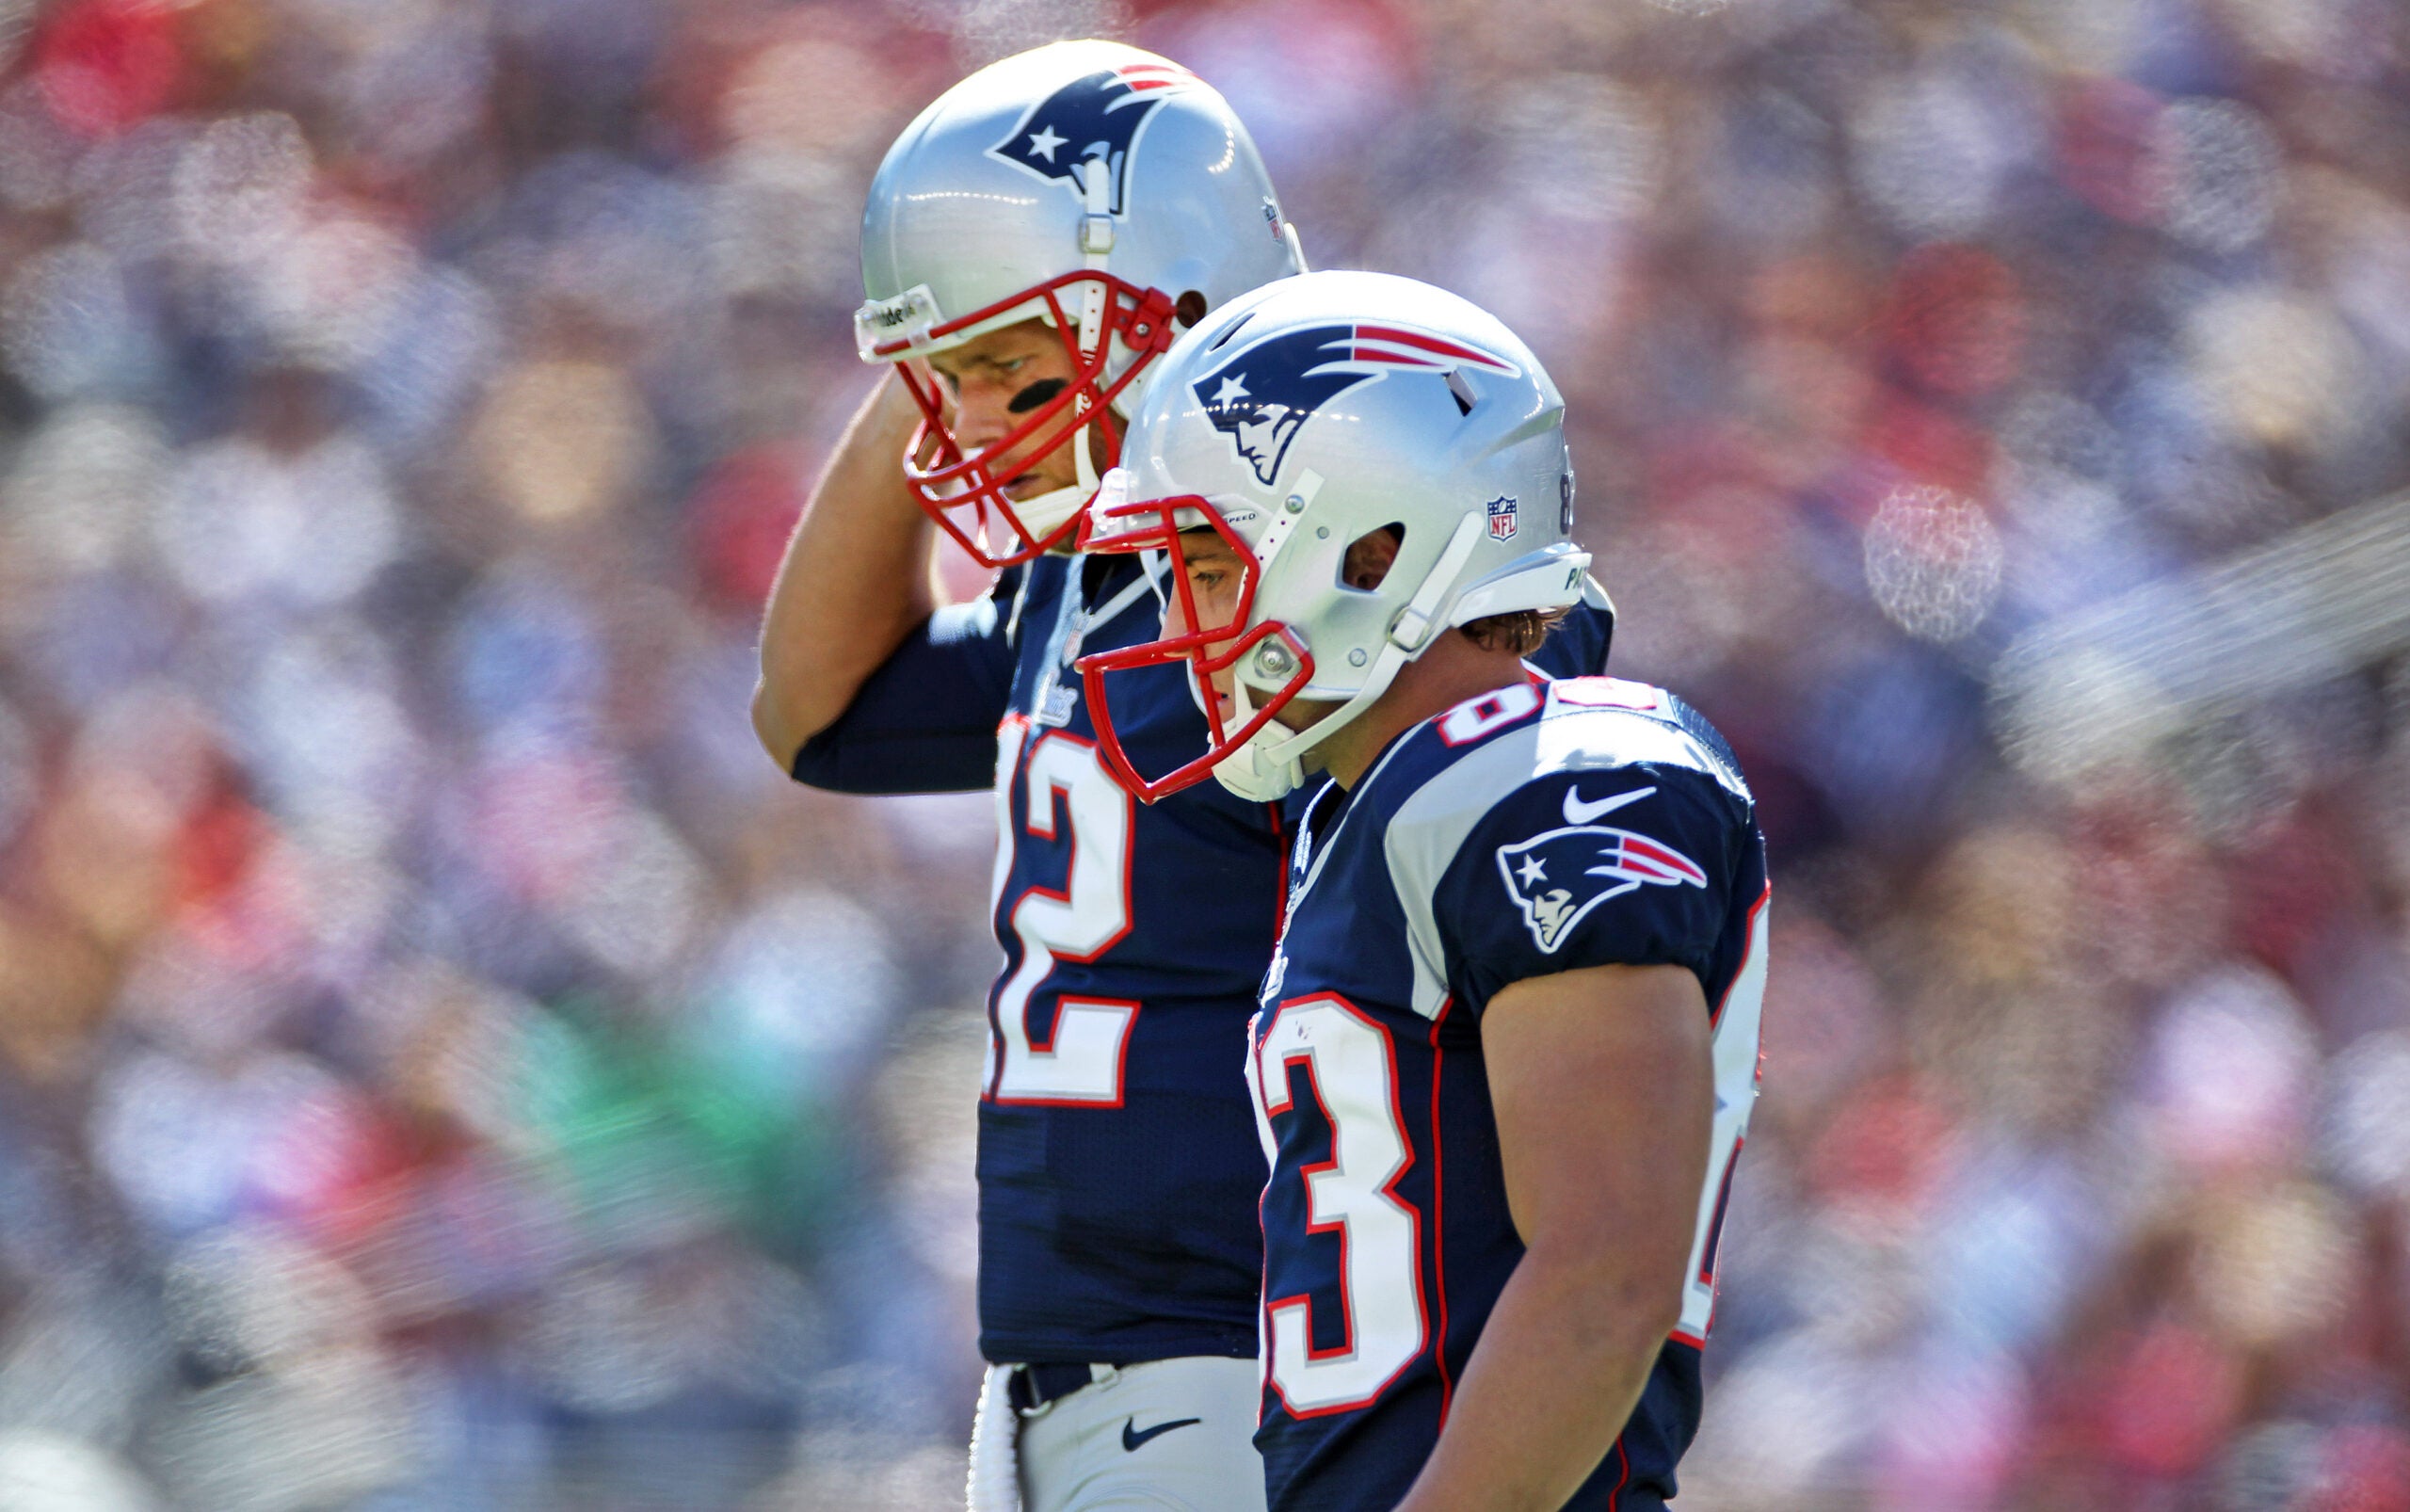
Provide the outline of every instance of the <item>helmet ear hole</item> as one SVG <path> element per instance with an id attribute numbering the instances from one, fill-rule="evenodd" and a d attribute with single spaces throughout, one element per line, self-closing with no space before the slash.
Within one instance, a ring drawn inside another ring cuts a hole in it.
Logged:
<path id="1" fill-rule="evenodd" d="M 1405 538 L 1406 527 L 1403 523 L 1393 522 L 1370 531 L 1350 543 L 1341 568 L 1341 587 L 1359 592 L 1373 592 L 1380 587 L 1393 566 Z"/>
<path id="2" fill-rule="evenodd" d="M 1201 291 L 1191 289 L 1181 293 L 1174 302 L 1174 318 L 1182 329 L 1193 328 L 1206 315 L 1209 306 L 1207 298 Z"/>

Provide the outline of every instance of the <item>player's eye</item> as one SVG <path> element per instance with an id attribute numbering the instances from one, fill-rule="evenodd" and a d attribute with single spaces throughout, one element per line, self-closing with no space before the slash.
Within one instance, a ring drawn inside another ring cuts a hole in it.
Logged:
<path id="1" fill-rule="evenodd" d="M 1060 378 L 1047 378 L 1032 383 L 1016 394 L 1006 406 L 1009 411 L 1016 414 L 1028 412 L 1051 401 L 1068 386 L 1068 381 Z"/>

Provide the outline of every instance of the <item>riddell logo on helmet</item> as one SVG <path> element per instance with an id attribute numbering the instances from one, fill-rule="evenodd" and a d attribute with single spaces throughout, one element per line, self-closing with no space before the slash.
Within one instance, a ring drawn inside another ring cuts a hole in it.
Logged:
<path id="1" fill-rule="evenodd" d="M 1103 159 L 1111 172 L 1110 214 L 1124 214 L 1129 155 L 1142 126 L 1170 90 L 1201 81 L 1177 65 L 1160 62 L 1130 64 L 1088 74 L 1065 85 L 1032 107 L 1005 138 L 989 149 L 990 153 L 1042 179 L 1061 183 L 1073 196 L 1085 199 L 1078 167 L 1092 159 Z"/>
<path id="2" fill-rule="evenodd" d="M 1291 442 L 1306 421 L 1327 401 L 1349 389 L 1393 372 L 1444 373 L 1463 365 L 1516 377 L 1520 370 L 1505 358 L 1432 333 L 1397 326 L 1326 325 L 1276 333 L 1239 349 L 1191 385 L 1213 426 L 1229 436 L 1237 457 L 1250 466 L 1259 484 L 1273 486 Z"/>
<path id="3" fill-rule="evenodd" d="M 866 360 L 895 349 L 894 338 L 900 331 L 908 340 L 915 340 L 937 321 L 939 314 L 933 295 L 924 283 L 890 299 L 867 301 L 856 311 L 856 337 L 860 352 Z"/>

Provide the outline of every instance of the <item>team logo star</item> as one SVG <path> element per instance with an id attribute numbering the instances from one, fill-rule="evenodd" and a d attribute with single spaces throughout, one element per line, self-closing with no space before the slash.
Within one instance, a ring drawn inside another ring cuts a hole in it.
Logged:
<path id="1" fill-rule="evenodd" d="M 1518 870 L 1519 878 L 1525 887 L 1532 887 L 1547 879 L 1544 867 L 1536 854 L 1527 854 Z"/>
<path id="2" fill-rule="evenodd" d="M 1067 139 L 1052 133 L 1050 125 L 1041 125 L 1040 132 L 1030 137 L 1029 143 L 1031 152 L 1052 164 L 1054 160 L 1054 153 Z"/>
<path id="3" fill-rule="evenodd" d="M 1211 403 L 1215 409 L 1226 408 L 1249 394 L 1241 373 L 1225 376 Z"/>

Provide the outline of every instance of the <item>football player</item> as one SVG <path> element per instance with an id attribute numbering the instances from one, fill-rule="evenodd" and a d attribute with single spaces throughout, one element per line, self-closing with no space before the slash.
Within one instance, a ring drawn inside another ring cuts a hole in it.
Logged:
<path id="1" fill-rule="evenodd" d="M 980 1347 L 990 1368 L 972 1444 L 974 1506 L 1242 1508 L 1261 1504 L 1254 1445 L 1261 1165 L 1243 1074 L 1246 1024 L 1281 908 L 1285 818 L 1277 803 L 1208 784 L 1153 805 L 1135 802 L 1105 772 L 1072 665 L 1082 651 L 1142 644 L 1161 635 L 1161 580 L 1135 557 L 1070 555 L 1098 476 L 1115 460 L 1123 418 L 1175 333 L 1258 284 L 1301 270 L 1301 252 L 1245 129 L 1215 92 L 1172 62 L 1128 46 L 1088 40 L 1045 47 L 989 66 L 946 92 L 902 134 L 877 173 L 865 215 L 860 352 L 892 374 L 854 418 L 791 543 L 765 620 L 754 723 L 771 754 L 801 782 L 852 794 L 995 790 L 1000 830 L 991 919 L 1005 959 L 988 999 L 989 1044 L 979 1113 Z M 1149 761 L 1200 748 L 1206 720 L 1184 678 L 1171 672 L 1128 690 L 1122 739 Z M 940 530 L 1001 573 L 987 598 L 937 608 L 928 566 Z M 1589 671 L 1604 658 L 1608 617 L 1584 612 L 1535 659 L 1554 671 Z"/>
<path id="2" fill-rule="evenodd" d="M 1661 1507 L 1696 1425 L 1722 1206 L 1754 1097 L 1766 952 L 1766 875 L 1749 792 L 1719 734 L 1670 692 L 1603 677 L 1535 682 L 1519 657 L 1545 621 L 1579 602 L 1589 555 L 1569 540 L 1571 486 L 1559 394 L 1530 351 L 1492 316 L 1429 285 L 1372 273 L 1318 273 L 1280 281 L 1212 314 L 1160 362 L 1089 525 L 1091 550 L 1165 550 L 1177 572 L 1163 638 L 1082 659 L 1105 759 L 1151 790 L 1176 790 L 1202 770 L 1155 771 L 1121 728 L 1123 688 L 1176 666 L 1211 692 L 1206 768 L 1258 794 L 1326 771 L 1295 832 L 1286 927 L 1261 992 L 1246 1064 L 1272 1172 L 1264 1196 L 1262 1451 L 1274 1512 Z"/>

